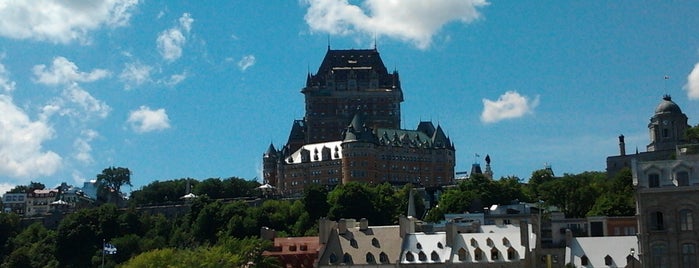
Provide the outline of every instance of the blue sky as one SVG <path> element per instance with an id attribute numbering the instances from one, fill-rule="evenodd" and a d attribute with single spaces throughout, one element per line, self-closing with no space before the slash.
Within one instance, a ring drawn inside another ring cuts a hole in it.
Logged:
<path id="1" fill-rule="evenodd" d="M 499 1 L 465 0 L 422 1 L 336 0 L 248 1 L 149 1 L 127 0 L 71 1 L 11 1 L 0 6 L 0 191 L 35 180 L 52 186 L 64 181 L 77 186 L 112 165 L 131 168 L 134 190 L 153 181 L 182 178 L 239 177 L 250 179 L 260 176 L 262 154 L 271 142 L 278 146 L 286 141 L 293 120 L 303 118 L 303 97 L 300 93 L 307 73 L 316 71 L 329 45 L 334 49 L 371 48 L 375 41 L 387 67 L 400 72 L 404 94 L 402 128 L 414 129 L 422 119 L 441 124 L 457 147 L 457 171 L 469 170 L 477 155 L 490 155 L 496 178 L 513 175 L 525 179 L 548 162 L 557 174 L 604 170 L 606 156 L 618 154 L 617 135 L 627 136 L 627 151 L 644 150 L 648 142 L 647 123 L 663 94 L 670 94 L 696 126 L 699 116 L 699 1 Z"/>

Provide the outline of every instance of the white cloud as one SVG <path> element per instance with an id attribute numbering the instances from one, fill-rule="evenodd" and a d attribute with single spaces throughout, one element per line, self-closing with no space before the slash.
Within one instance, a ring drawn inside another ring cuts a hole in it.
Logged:
<path id="1" fill-rule="evenodd" d="M 493 101 L 486 99 L 482 99 L 484 107 L 481 117 L 481 121 L 485 123 L 494 123 L 506 119 L 518 118 L 530 113 L 539 105 L 539 99 L 538 95 L 534 100 L 529 100 L 529 98 L 514 91 L 508 91 L 500 96 L 497 101 Z"/>
<path id="2" fill-rule="evenodd" d="M 63 57 L 55 57 L 51 66 L 47 68 L 47 66 L 42 64 L 33 67 L 33 71 L 38 82 L 43 84 L 50 85 L 69 84 L 75 82 L 92 82 L 109 76 L 110 74 L 107 70 L 99 69 L 95 69 L 88 73 L 78 71 L 78 68 L 76 64 Z"/>
<path id="3" fill-rule="evenodd" d="M 8 183 L 3 182 L 1 183 L 0 184 L 0 193 L 4 193 L 3 194 L 9 191 L 15 187 L 16 185 Z"/>
<path id="4" fill-rule="evenodd" d="M 0 25 L 0 36 L 17 39 L 29 39 L 59 43 L 69 43 L 75 40 L 85 43 L 89 42 L 88 33 L 104 26 L 111 27 L 120 27 L 128 24 L 132 11 L 139 1 L 135 0 L 103 0 L 81 1 L 39 0 L 32 1 L 3 1 L 0 5 L 0 15 L 3 19 Z"/>
<path id="5" fill-rule="evenodd" d="M 477 9 L 489 4 L 484 0 L 434 0 L 430 1 L 418 0 L 389 1 L 383 0 L 365 0 L 359 5 L 350 4 L 348 0 L 305 0 L 309 7 L 305 16 L 305 20 L 311 30 L 333 34 L 344 35 L 355 33 L 362 33 L 368 35 L 383 35 L 410 42 L 422 50 L 430 46 L 434 35 L 445 25 L 454 21 L 459 21 L 463 23 L 469 23 L 477 19 L 481 16 Z"/>
<path id="6" fill-rule="evenodd" d="M 12 92 L 15 88 L 16 83 L 15 82 L 10 80 L 9 77 L 9 73 L 4 66 L 4 65 L 0 64 L 0 89 L 1 89 L 7 93 L 8 93 Z"/>
<path id="7" fill-rule="evenodd" d="M 0 93 L 0 125 L 0 176 L 13 177 L 23 179 L 31 177 L 54 174 L 62 165 L 62 159 L 56 152 L 43 150 L 43 144 L 54 137 L 54 129 L 42 118 L 33 121 L 26 112 L 14 104 L 13 100 L 9 93 L 16 83 L 9 79 L 4 65 L 0 63 L 0 87 L 4 88 L 11 87 L 5 90 L 7 94 Z M 3 184 L 3 188 L 10 184 Z"/>
<path id="8" fill-rule="evenodd" d="M 699 99 L 699 63 L 697 63 L 694 67 L 694 68 L 690 73 L 687 78 L 687 83 L 684 87 L 684 91 L 686 89 L 688 98 L 693 100 L 698 99 Z"/>
<path id="9" fill-rule="evenodd" d="M 163 83 L 168 86 L 174 86 L 180 83 L 186 79 L 187 78 L 187 74 L 188 73 L 184 72 L 180 74 L 174 74 L 169 77 L 169 79 L 164 81 Z"/>
<path id="10" fill-rule="evenodd" d="M 42 148 L 42 144 L 53 138 L 54 131 L 47 122 L 39 121 L 32 121 L 26 113 L 14 104 L 10 96 L 0 94 L 0 133 L 0 176 L 20 178 L 26 178 L 30 177 L 52 175 L 60 168 L 63 159 L 56 153 L 52 151 L 47 151 Z"/>
<path id="11" fill-rule="evenodd" d="M 80 162 L 84 164 L 90 164 L 94 162 L 94 160 L 91 154 L 92 150 L 90 143 L 93 139 L 100 135 L 95 131 L 90 129 L 85 130 L 81 131 L 81 136 L 75 139 L 73 145 L 75 151 L 74 158 Z"/>
<path id="12" fill-rule="evenodd" d="M 191 29 L 191 25 L 194 21 L 189 13 L 184 13 L 179 20 L 179 25 L 164 31 L 160 33 L 156 41 L 159 52 L 164 59 L 171 62 L 179 59 L 182 55 L 182 48 L 186 42 L 186 38 L 182 32 L 184 30 L 187 34 Z"/>
<path id="13" fill-rule="evenodd" d="M 181 57 L 182 53 L 182 47 L 186 41 L 186 38 L 182 34 L 180 30 L 175 28 L 171 28 L 171 29 L 164 31 L 158 36 L 157 40 L 157 44 L 159 52 L 164 59 L 168 61 L 172 61 L 176 60 Z"/>
<path id="14" fill-rule="evenodd" d="M 133 63 L 127 63 L 119 76 L 120 80 L 125 84 L 125 89 L 129 90 L 134 87 L 139 86 L 151 80 L 151 72 L 153 68 L 151 66 L 143 64 L 139 62 L 135 62 Z"/>
<path id="15" fill-rule="evenodd" d="M 247 55 L 243 57 L 242 58 L 237 64 L 240 70 L 243 71 L 244 71 L 255 64 L 256 60 L 254 55 Z"/>
<path id="16" fill-rule="evenodd" d="M 190 14 L 188 13 L 184 13 L 179 19 L 180 26 L 181 26 L 184 31 L 188 33 L 189 32 L 191 31 L 191 26 L 194 20 L 195 19 L 192 19 Z"/>
<path id="17" fill-rule="evenodd" d="M 94 97 L 88 92 L 81 88 L 75 83 L 66 88 L 62 93 L 63 99 L 78 106 L 77 109 L 62 107 L 69 110 L 64 110 L 64 114 L 66 114 L 85 120 L 92 118 L 94 116 L 101 118 L 106 118 L 111 111 L 111 107 L 107 105 L 104 101 L 99 100 Z"/>
<path id="18" fill-rule="evenodd" d="M 146 106 L 142 106 L 137 110 L 131 111 L 127 120 L 127 123 L 130 123 L 133 130 L 138 133 L 143 133 L 162 130 L 170 128 L 170 124 L 168 116 L 166 113 L 165 109 L 161 108 L 156 110 L 152 110 Z"/>

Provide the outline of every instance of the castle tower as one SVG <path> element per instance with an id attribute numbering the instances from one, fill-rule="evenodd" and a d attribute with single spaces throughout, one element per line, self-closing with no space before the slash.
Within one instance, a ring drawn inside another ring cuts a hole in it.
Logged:
<path id="1" fill-rule="evenodd" d="M 301 91 L 305 96 L 306 112 L 304 117 L 306 124 L 305 131 L 306 143 L 317 143 L 343 139 L 342 132 L 358 110 L 363 112 L 367 126 L 375 129 L 380 128 L 400 128 L 401 111 L 400 104 L 403 100 L 403 96 L 397 71 L 389 73 L 376 49 L 354 50 L 333 50 L 329 49 L 316 74 L 308 74 L 306 85 Z"/>

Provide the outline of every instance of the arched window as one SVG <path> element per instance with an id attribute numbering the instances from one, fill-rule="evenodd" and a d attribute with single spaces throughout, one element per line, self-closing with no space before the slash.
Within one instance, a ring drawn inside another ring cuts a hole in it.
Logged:
<path id="1" fill-rule="evenodd" d="M 440 242 L 438 242 L 437 245 L 438 248 L 443 249 L 443 244 Z"/>
<path id="2" fill-rule="evenodd" d="M 458 250 L 458 260 L 461 261 L 465 261 L 467 257 L 467 252 L 463 247 Z"/>
<path id="3" fill-rule="evenodd" d="M 406 255 L 406 260 L 410 262 L 411 262 L 415 261 L 414 254 L 413 256 L 412 252 L 407 252 Z"/>
<path id="4" fill-rule="evenodd" d="M 652 188 L 656 188 L 660 186 L 660 178 L 659 174 L 655 173 L 653 173 L 648 175 L 648 179 L 649 187 Z"/>
<path id="5" fill-rule="evenodd" d="M 432 251 L 431 256 L 431 260 L 435 262 L 441 261 L 440 260 L 439 254 L 436 251 Z"/>
<path id="6" fill-rule="evenodd" d="M 329 263 L 332 264 L 337 263 L 338 259 L 336 255 L 334 254 L 336 253 L 331 253 L 331 255 L 329 257 Z"/>
<path id="7" fill-rule="evenodd" d="M 676 175 L 677 186 L 689 186 L 689 175 L 687 171 L 679 171 L 681 172 L 677 172 Z"/>
<path id="8" fill-rule="evenodd" d="M 350 245 L 355 248 L 358 248 L 358 244 L 356 240 L 353 238 L 351 239 L 350 240 Z"/>
<path id="9" fill-rule="evenodd" d="M 656 231 L 665 229 L 664 226 L 663 213 L 659 211 L 655 211 L 655 212 L 650 213 L 650 224 L 651 230 L 655 230 Z"/>
<path id="10" fill-rule="evenodd" d="M 695 244 L 689 243 L 684 243 L 686 244 L 682 244 L 682 258 L 681 262 L 682 268 L 697 267 L 696 246 Z"/>
<path id="11" fill-rule="evenodd" d="M 374 255 L 370 252 L 369 251 L 366 255 L 366 263 L 371 264 L 375 264 L 376 262 Z"/>
<path id="12" fill-rule="evenodd" d="M 693 220 L 692 211 L 688 209 L 683 209 L 679 211 L 680 230 L 683 231 L 692 231 L 693 229 Z"/>
<path id="13" fill-rule="evenodd" d="M 471 246 L 476 247 L 478 247 L 478 245 L 477 241 L 473 238 L 470 240 Z"/>
<path id="14" fill-rule="evenodd" d="M 418 255 L 419 260 L 424 262 L 425 261 L 427 260 L 426 254 L 422 251 L 420 251 Z"/>
<path id="15" fill-rule="evenodd" d="M 417 250 L 418 249 L 422 249 L 422 247 L 421 243 L 418 242 L 416 245 Z"/>
<path id="16" fill-rule="evenodd" d="M 668 262 L 667 249 L 665 245 L 663 244 L 656 244 L 651 246 L 651 262 L 650 267 L 660 267 L 664 268 L 668 267 Z"/>
<path id="17" fill-rule="evenodd" d="M 382 264 L 386 264 L 390 262 L 389 261 L 387 254 L 385 252 L 381 252 L 380 255 L 380 261 Z"/>
<path id="18" fill-rule="evenodd" d="M 348 264 L 352 264 L 353 262 L 352 263 L 352 258 L 350 254 L 349 253 L 345 253 L 343 257 L 343 263 Z"/>
<path id="19" fill-rule="evenodd" d="M 589 258 L 585 255 L 584 254 L 581 258 L 581 265 L 584 266 L 590 265 L 589 264 Z"/>

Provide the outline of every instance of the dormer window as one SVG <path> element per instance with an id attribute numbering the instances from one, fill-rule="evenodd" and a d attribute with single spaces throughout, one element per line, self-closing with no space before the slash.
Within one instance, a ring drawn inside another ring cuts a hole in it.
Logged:
<path id="1" fill-rule="evenodd" d="M 648 180 L 649 188 L 656 188 L 660 186 L 660 178 L 659 174 L 655 173 L 653 173 L 648 175 Z"/>

